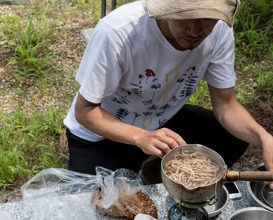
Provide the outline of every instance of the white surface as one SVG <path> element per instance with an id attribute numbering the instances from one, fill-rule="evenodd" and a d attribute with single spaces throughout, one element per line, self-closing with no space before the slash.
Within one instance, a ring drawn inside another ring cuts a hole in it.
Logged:
<path id="1" fill-rule="evenodd" d="M 0 220 L 12 220 L 12 218 L 9 213 L 5 212 L 0 212 Z"/>

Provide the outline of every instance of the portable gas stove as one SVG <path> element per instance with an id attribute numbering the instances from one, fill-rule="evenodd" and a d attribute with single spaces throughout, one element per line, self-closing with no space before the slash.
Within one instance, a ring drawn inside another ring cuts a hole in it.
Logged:
<path id="1" fill-rule="evenodd" d="M 193 204 L 185 203 L 181 202 L 177 202 L 170 208 L 167 215 L 167 219 L 170 220 L 208 220 L 209 218 L 208 214 L 204 207 L 208 204 L 207 203 Z"/>

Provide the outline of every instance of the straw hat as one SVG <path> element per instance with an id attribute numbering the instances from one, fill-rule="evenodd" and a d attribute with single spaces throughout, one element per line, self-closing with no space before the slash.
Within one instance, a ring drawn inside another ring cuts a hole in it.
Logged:
<path id="1" fill-rule="evenodd" d="M 188 19 L 193 19 L 208 18 L 220 20 L 224 21 L 231 27 L 233 24 L 234 17 L 237 10 L 240 4 L 240 0 L 142 0 L 143 7 L 149 17 L 160 19 L 171 19 L 175 20 Z"/>

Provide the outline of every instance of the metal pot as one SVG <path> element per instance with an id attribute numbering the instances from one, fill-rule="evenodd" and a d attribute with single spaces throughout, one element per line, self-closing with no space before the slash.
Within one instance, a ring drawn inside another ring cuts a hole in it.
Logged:
<path id="1" fill-rule="evenodd" d="M 202 206 L 208 203 L 211 204 L 215 203 L 217 200 L 216 196 L 218 191 L 226 181 L 273 181 L 273 172 L 265 171 L 241 171 L 243 172 L 228 171 L 225 163 L 222 157 L 218 153 L 213 150 L 202 145 L 196 144 L 188 144 L 175 148 L 164 156 L 161 162 L 161 175 L 163 184 L 168 192 L 178 201 L 184 203 L 198 206 Z M 204 154 L 209 157 L 212 161 L 220 166 L 221 172 L 217 181 L 213 184 L 192 189 L 189 189 L 183 185 L 176 182 L 169 178 L 164 169 L 165 165 L 168 161 L 172 160 L 174 156 L 182 152 L 182 150 L 186 153 L 200 152 Z"/>
<path id="2" fill-rule="evenodd" d="M 226 220 L 255 220 L 259 219 L 266 220 L 272 220 L 273 216 L 273 213 L 263 208 L 259 207 L 247 207 L 249 208 L 244 208 L 236 211 L 229 216 L 228 217 Z"/>
<path id="3" fill-rule="evenodd" d="M 255 205 L 262 207 L 272 212 L 273 212 L 273 207 L 269 206 L 264 200 L 263 189 L 265 187 L 265 183 L 261 182 L 257 182 L 251 181 L 253 182 L 248 181 L 250 182 L 247 182 L 247 186 L 248 192 L 249 192 L 251 196 L 254 200 Z M 258 165 L 254 170 L 262 171 L 266 171 L 266 167 L 265 167 L 264 163 L 262 163 Z"/>

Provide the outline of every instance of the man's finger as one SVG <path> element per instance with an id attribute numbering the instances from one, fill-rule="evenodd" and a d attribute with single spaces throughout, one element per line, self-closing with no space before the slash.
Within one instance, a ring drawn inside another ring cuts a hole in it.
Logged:
<path id="1" fill-rule="evenodd" d="M 175 140 L 178 145 L 179 146 L 187 144 L 183 138 L 178 134 L 175 132 L 172 131 L 168 132 L 165 134 Z"/>

